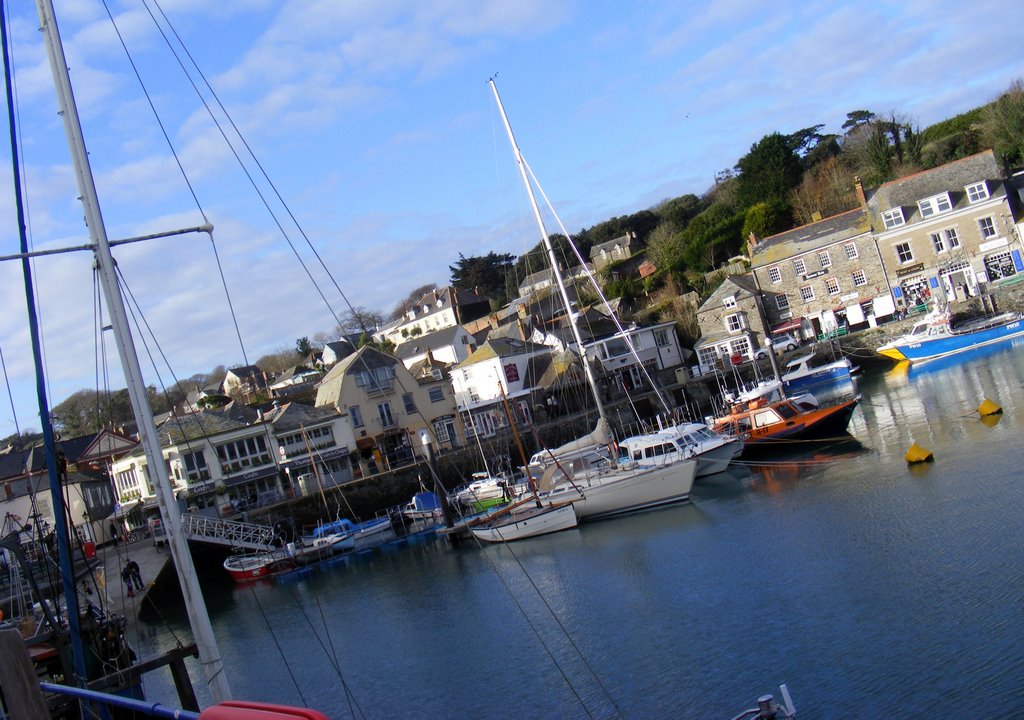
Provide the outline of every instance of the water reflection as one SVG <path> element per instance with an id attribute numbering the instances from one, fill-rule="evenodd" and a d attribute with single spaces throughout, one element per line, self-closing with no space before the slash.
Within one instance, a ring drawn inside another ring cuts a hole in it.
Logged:
<path id="1" fill-rule="evenodd" d="M 582 526 L 576 530 L 506 546 L 450 548 L 441 542 L 322 566 L 290 578 L 212 594 L 215 628 L 237 696 L 289 702 L 299 699 L 279 654 L 295 669 L 308 702 L 335 717 L 350 717 L 348 701 L 324 648 L 333 648 L 349 687 L 368 717 L 612 717 L 602 684 L 627 717 L 732 717 L 750 699 L 787 681 L 809 717 L 926 717 L 943 713 L 943 703 L 969 703 L 979 717 L 1011 715 L 1024 681 L 1024 633 L 1019 622 L 1024 566 L 1020 433 L 1024 412 L 1024 354 L 1000 352 L 924 372 L 867 371 L 857 385 L 863 398 L 843 439 L 796 446 L 785 453 L 700 479 L 690 504 Z M 913 439 L 935 452 L 935 462 L 909 466 L 902 457 Z M 975 410 L 985 396 L 1003 405 L 1004 415 L 981 419 Z M 173 642 L 163 634 L 142 641 L 166 647 Z M 574 690 L 590 705 L 583 711 Z"/>

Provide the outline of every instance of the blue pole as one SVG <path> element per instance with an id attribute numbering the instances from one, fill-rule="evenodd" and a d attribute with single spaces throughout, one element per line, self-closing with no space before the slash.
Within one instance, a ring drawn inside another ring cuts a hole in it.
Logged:
<path id="1" fill-rule="evenodd" d="M 45 386 L 39 339 L 38 319 L 35 311 L 34 294 L 30 261 L 28 257 L 23 257 L 22 261 L 26 299 L 35 369 L 38 401 L 55 521 L 55 533 L 59 555 L 63 589 L 66 602 L 66 612 L 75 672 L 79 679 L 85 679 L 85 655 L 81 639 L 78 602 L 62 491 L 58 474 L 54 440 Z M 20 168 L 11 83 L 11 74 L 6 23 L 2 20 L 6 17 L 3 1 L 0 0 L 0 34 L 5 73 L 4 77 L 7 102 L 18 225 L 22 253 L 29 253 L 20 179 Z"/>
<path id="2" fill-rule="evenodd" d="M 101 692 L 88 689 L 43 682 L 39 685 L 45 691 L 72 696 L 81 699 L 109 706 L 127 709 L 143 713 L 149 717 L 168 718 L 179 720 L 199 720 L 200 713 L 168 707 L 161 704 Z"/>

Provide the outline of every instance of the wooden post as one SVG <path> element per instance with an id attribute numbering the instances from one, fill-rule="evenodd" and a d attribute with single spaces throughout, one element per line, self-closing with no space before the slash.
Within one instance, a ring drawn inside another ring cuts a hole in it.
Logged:
<path id="1" fill-rule="evenodd" d="M 0 630 L 0 655 L 4 660 L 0 665 L 0 689 L 9 717 L 21 720 L 49 720 L 50 714 L 25 643 L 17 630 L 9 628 Z"/>

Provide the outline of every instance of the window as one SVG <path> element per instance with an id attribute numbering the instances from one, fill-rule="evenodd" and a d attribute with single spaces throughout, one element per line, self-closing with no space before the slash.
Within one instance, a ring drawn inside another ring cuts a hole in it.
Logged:
<path id="1" fill-rule="evenodd" d="M 852 277 L 854 286 L 859 287 L 866 285 L 867 283 L 866 273 L 862 269 L 858 269 L 852 273 Z"/>
<path id="2" fill-rule="evenodd" d="M 831 259 L 829 253 L 826 251 L 820 251 L 817 255 L 820 266 L 822 269 L 826 269 L 832 265 Z"/>
<path id="3" fill-rule="evenodd" d="M 367 393 L 389 389 L 392 387 L 395 372 L 393 367 L 387 366 L 373 369 L 360 371 L 355 374 L 355 382 L 358 387 L 364 387 Z"/>
<path id="4" fill-rule="evenodd" d="M 800 293 L 801 297 L 804 302 L 808 302 L 813 301 L 815 297 L 814 292 L 812 287 L 808 285 L 800 288 Z"/>
<path id="5" fill-rule="evenodd" d="M 657 347 L 664 347 L 669 345 L 669 340 L 667 330 L 662 329 L 660 330 L 656 330 L 654 333 L 655 342 Z"/>
<path id="6" fill-rule="evenodd" d="M 797 275 L 806 275 L 806 268 L 804 260 L 801 258 L 796 258 L 793 262 L 794 269 Z"/>
<path id="7" fill-rule="evenodd" d="M 899 243 L 894 248 L 899 264 L 906 264 L 914 261 L 913 255 L 909 243 Z"/>
<path id="8" fill-rule="evenodd" d="M 210 475 L 204 453 L 201 450 L 196 452 L 187 453 L 182 456 L 189 485 L 204 482 L 210 480 Z"/>
<path id="9" fill-rule="evenodd" d="M 890 229 L 904 225 L 905 223 L 902 207 L 896 207 L 882 213 L 882 217 L 883 223 L 886 229 Z"/>
<path id="10" fill-rule="evenodd" d="M 264 436 L 260 435 L 226 443 L 216 446 L 216 450 L 224 472 L 233 473 L 250 466 L 270 464 L 272 460 L 267 448 Z"/>
<path id="11" fill-rule="evenodd" d="M 389 402 L 384 402 L 377 405 L 378 413 L 381 424 L 384 428 L 394 427 L 395 423 L 391 410 Z"/>
<path id="12" fill-rule="evenodd" d="M 988 217 L 989 218 L 983 218 L 978 221 L 981 233 L 983 238 L 986 239 L 994 237 L 998 234 L 992 218 Z"/>
<path id="13" fill-rule="evenodd" d="M 834 278 L 828 278 L 826 281 L 826 288 L 829 296 L 834 296 L 840 294 L 840 286 L 838 281 Z"/>
<path id="14" fill-rule="evenodd" d="M 736 307 L 736 299 L 734 295 L 730 295 L 723 299 L 723 306 L 727 308 L 732 308 Z"/>
<path id="15" fill-rule="evenodd" d="M 364 425 L 359 406 L 355 405 L 349 407 L 349 416 L 353 427 L 361 427 Z"/>
<path id="16" fill-rule="evenodd" d="M 936 253 L 942 253 L 960 247 L 959 239 L 955 229 L 950 229 L 930 234 L 933 247 Z"/>
<path id="17" fill-rule="evenodd" d="M 960 247 L 961 245 L 957 232 L 954 228 L 950 228 L 943 231 L 945 236 L 948 248 L 952 250 Z"/>
<path id="18" fill-rule="evenodd" d="M 727 315 L 725 319 L 726 327 L 729 332 L 739 332 L 743 327 L 742 317 L 740 313 Z"/>
<path id="19" fill-rule="evenodd" d="M 441 380 L 443 376 L 442 370 L 439 368 L 433 368 L 431 371 L 431 376 L 436 380 Z"/>
<path id="20" fill-rule="evenodd" d="M 949 211 L 952 207 L 948 192 L 918 201 L 918 204 L 922 217 L 926 218 L 939 213 Z"/>
<path id="21" fill-rule="evenodd" d="M 429 390 L 428 395 L 431 403 L 436 403 L 442 401 L 444 396 L 443 392 L 443 388 L 439 387 L 434 387 Z"/>
<path id="22" fill-rule="evenodd" d="M 858 251 L 855 243 L 849 243 L 844 246 L 845 253 L 848 260 L 853 260 L 859 257 Z"/>
<path id="23" fill-rule="evenodd" d="M 775 298 L 777 309 L 781 310 L 785 310 L 789 308 L 790 304 L 787 294 L 781 293 L 777 295 L 776 294 Z"/>
<path id="24" fill-rule="evenodd" d="M 412 393 L 406 393 L 402 396 L 404 408 L 406 413 L 411 414 L 416 413 L 416 408 Z"/>
<path id="25" fill-rule="evenodd" d="M 986 182 L 982 181 L 982 182 L 972 184 L 965 187 L 966 192 L 970 203 L 973 204 L 989 198 L 989 193 Z"/>
<path id="26" fill-rule="evenodd" d="M 780 269 L 777 265 L 772 267 L 768 268 L 768 276 L 771 283 L 778 283 L 782 281 L 782 274 Z"/>

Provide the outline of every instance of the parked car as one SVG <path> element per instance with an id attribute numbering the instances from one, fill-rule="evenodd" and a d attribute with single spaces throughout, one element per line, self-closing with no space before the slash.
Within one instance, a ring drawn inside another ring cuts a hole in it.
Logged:
<path id="1" fill-rule="evenodd" d="M 789 352 L 796 349 L 800 343 L 795 337 L 788 333 L 783 333 L 772 337 L 772 348 L 776 353 Z M 762 359 L 767 357 L 767 348 L 760 348 L 755 354 L 755 359 Z"/>

